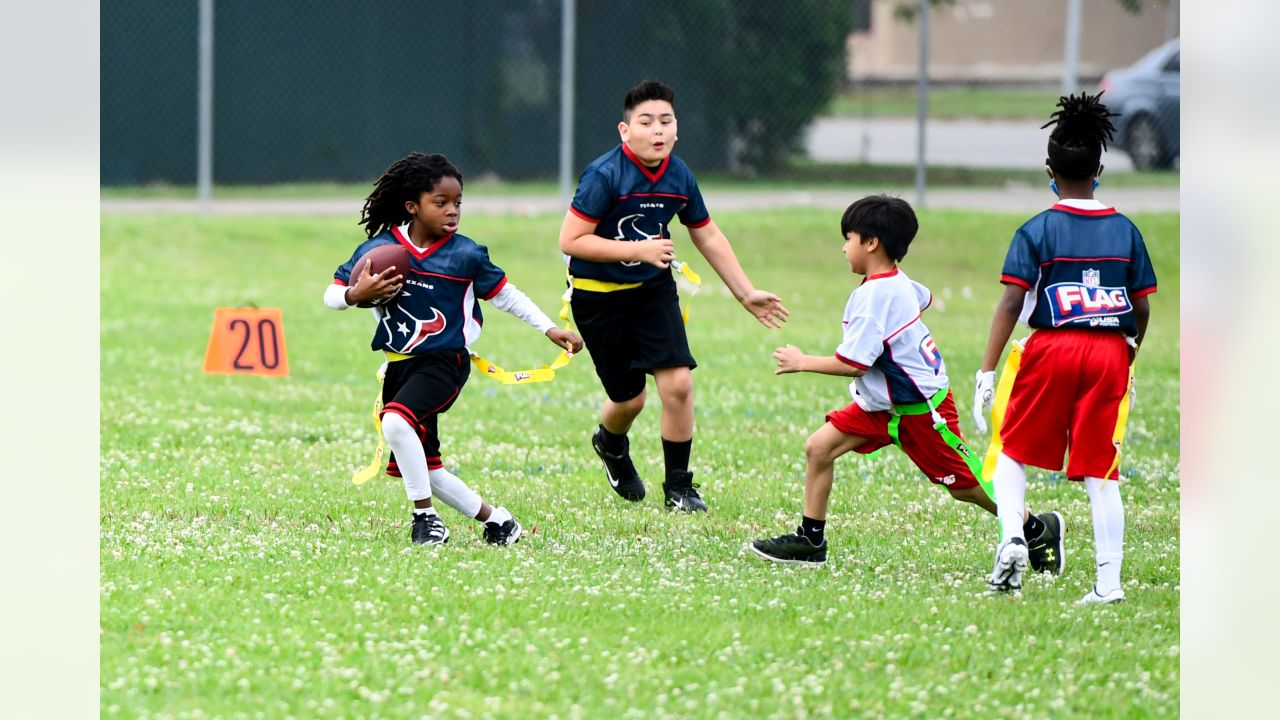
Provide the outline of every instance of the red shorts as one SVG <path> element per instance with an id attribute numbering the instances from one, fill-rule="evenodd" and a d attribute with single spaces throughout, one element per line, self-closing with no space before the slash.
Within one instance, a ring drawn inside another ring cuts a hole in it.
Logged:
<path id="1" fill-rule="evenodd" d="M 1027 343 L 1011 393 L 1001 433 L 1004 454 L 1021 463 L 1051 470 L 1061 470 L 1068 446 L 1070 454 L 1066 469 L 1068 480 L 1081 480 L 1085 477 L 1118 479 L 1119 444 L 1113 441 L 1121 402 L 1127 392 L 1129 355 L 1127 343 L 1121 333 L 1071 329 L 1054 329 L 1034 331 Z"/>
<path id="2" fill-rule="evenodd" d="M 918 415 L 901 415 L 898 433 L 903 451 L 933 483 L 960 489 L 977 486 L 978 482 L 964 460 L 955 449 L 948 445 L 933 424 L 932 416 L 927 413 Z M 868 412 L 853 402 L 845 408 L 827 413 L 826 420 L 843 433 L 864 438 L 868 441 L 856 449 L 857 453 L 868 454 L 894 443 L 888 432 L 888 425 L 893 416 L 889 411 Z M 955 403 L 949 390 L 944 401 L 936 408 L 951 431 L 961 438 Z"/>

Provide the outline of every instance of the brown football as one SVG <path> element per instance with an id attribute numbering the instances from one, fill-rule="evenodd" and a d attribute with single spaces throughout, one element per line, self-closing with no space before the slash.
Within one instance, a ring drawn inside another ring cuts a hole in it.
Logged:
<path id="1" fill-rule="evenodd" d="M 407 274 L 411 261 L 411 256 L 408 250 L 398 243 L 380 245 L 373 248 L 360 257 L 353 268 L 350 278 L 349 285 L 354 286 L 364 271 L 365 265 L 370 264 L 370 273 L 375 274 L 384 272 L 391 267 L 395 267 L 394 276 L 403 276 Z M 384 304 L 395 298 L 395 297 L 358 303 L 358 307 L 371 307 Z"/>

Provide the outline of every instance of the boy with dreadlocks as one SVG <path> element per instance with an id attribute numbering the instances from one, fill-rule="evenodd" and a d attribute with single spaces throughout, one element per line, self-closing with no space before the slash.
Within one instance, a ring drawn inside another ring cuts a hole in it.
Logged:
<path id="1" fill-rule="evenodd" d="M 407 494 L 413 505 L 412 542 L 421 545 L 443 545 L 450 535 L 432 504 L 433 496 L 483 525 L 483 539 L 494 545 L 510 545 L 520 540 L 521 524 L 503 507 L 494 508 L 441 464 L 438 418 L 454 404 L 471 371 L 468 347 L 478 339 L 483 318 L 475 299 L 479 297 L 526 322 L 570 353 L 581 349 L 583 340 L 574 333 L 559 328 L 490 261 L 487 248 L 457 233 L 463 185 L 462 175 L 443 155 L 414 153 L 392 164 L 377 181 L 362 210 L 361 221 L 368 239 L 357 246 L 350 259 L 338 268 L 324 298 L 327 307 L 340 311 L 367 301 L 386 300 L 372 310 L 378 320 L 371 349 L 384 351 L 388 359 L 383 383 L 381 421 L 384 439 L 393 452 L 386 473 L 403 477 Z M 350 276 L 358 260 L 373 247 L 398 243 L 410 252 L 410 266 L 372 274 L 367 263 L 359 277 Z"/>
<path id="2" fill-rule="evenodd" d="M 780 327 L 788 313 L 775 294 L 753 288 L 726 237 L 712 221 L 692 172 L 672 151 L 678 137 L 673 90 L 660 82 L 646 81 L 634 87 L 625 95 L 622 118 L 617 127 L 622 143 L 593 161 L 583 172 L 560 231 L 559 244 L 569 266 L 573 316 L 584 337 L 606 396 L 599 425 L 591 440 L 614 492 L 633 503 L 644 499 L 645 487 L 630 456 L 627 433 L 646 403 L 646 374 L 652 374 L 662 403 L 661 434 L 665 465 L 664 506 L 683 513 L 708 510 L 688 470 L 694 427 L 692 369 L 697 366 L 689 348 L 671 268 L 676 258 L 669 225 L 676 218 L 687 227 L 692 241 L 743 307 L 767 327 Z"/>
<path id="3" fill-rule="evenodd" d="M 1132 364 L 1145 333 L 1150 315 L 1148 296 L 1157 290 L 1156 278 L 1141 234 L 1128 218 L 1093 198 L 1102 169 L 1101 154 L 1114 132 L 1110 112 L 1097 95 L 1064 96 L 1046 126 L 1055 125 L 1048 142 L 1047 172 L 1058 203 L 1024 223 L 1015 233 L 1002 270 L 1003 296 L 996 307 L 975 391 L 974 416 L 981 432 L 987 430 L 983 413 L 993 402 L 996 366 L 1019 319 L 1034 329 L 1024 348 L 999 435 L 1001 444 L 993 479 L 1002 535 L 988 583 L 993 592 L 1019 592 L 1029 553 L 1039 539 L 1025 536 L 1017 510 L 1023 506 L 1026 485 L 1025 464 L 1060 471 L 1068 447 L 1067 479 L 1083 481 L 1090 500 L 1096 548 L 1097 573 L 1094 588 L 1080 600 L 1080 604 L 1111 603 L 1125 599 L 1119 578 L 1123 551 L 1124 514 L 1118 483 L 1121 442 Z"/>

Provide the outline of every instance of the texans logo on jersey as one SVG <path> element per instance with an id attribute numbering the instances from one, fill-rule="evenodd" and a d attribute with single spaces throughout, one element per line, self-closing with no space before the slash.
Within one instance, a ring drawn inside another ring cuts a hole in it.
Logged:
<path id="1" fill-rule="evenodd" d="M 432 336 L 443 332 L 447 324 L 445 316 L 436 308 L 432 307 L 433 317 L 427 320 L 416 318 L 401 306 L 396 306 L 393 311 L 383 317 L 382 322 L 388 333 L 394 350 L 400 353 L 408 354 Z M 395 343 L 400 343 L 400 347 L 394 347 Z M 399 319 L 401 315 L 409 320 Z"/>
<path id="2" fill-rule="evenodd" d="M 643 213 L 638 213 L 625 216 L 618 223 L 615 240 L 627 240 L 635 242 L 662 238 L 662 224 L 658 223 L 657 233 L 652 235 L 647 233 L 637 226 L 638 219 L 645 217 Z M 619 261 L 624 266 L 630 267 L 640 265 L 643 261 Z M 630 232 L 625 228 L 630 227 Z"/>
<path id="3" fill-rule="evenodd" d="M 1118 316 L 1130 312 L 1131 306 L 1126 287 L 1106 287 L 1097 285 L 1098 279 L 1086 277 L 1082 283 L 1058 283 L 1047 286 L 1045 292 L 1054 328 L 1070 323 L 1079 325 L 1086 324 L 1091 327 L 1119 327 Z M 1091 286 L 1088 281 L 1095 283 Z"/>
<path id="4" fill-rule="evenodd" d="M 943 361 L 940 353 L 934 341 L 931 336 L 925 336 L 922 340 L 918 347 L 918 352 L 926 365 L 932 369 L 937 376 L 941 371 Z"/>

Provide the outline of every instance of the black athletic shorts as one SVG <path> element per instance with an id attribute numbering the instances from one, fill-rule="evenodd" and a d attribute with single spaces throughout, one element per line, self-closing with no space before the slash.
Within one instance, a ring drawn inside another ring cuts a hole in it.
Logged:
<path id="1" fill-rule="evenodd" d="M 471 369 L 469 353 L 465 350 L 445 350 L 430 352 L 389 363 L 383 382 L 383 416 L 394 412 L 402 417 L 416 430 L 424 448 L 428 467 L 433 469 L 442 467 L 437 418 L 451 407 L 459 395 L 469 376 Z M 393 452 L 388 461 L 387 475 L 401 477 Z"/>
<path id="2" fill-rule="evenodd" d="M 646 375 L 656 369 L 679 367 L 696 368 L 696 363 L 689 349 L 674 278 L 668 272 L 636 288 L 606 292 L 593 292 L 575 288 L 572 295 L 573 318 L 590 354 L 597 373 L 609 398 L 616 403 L 633 399 L 645 389 Z"/>

